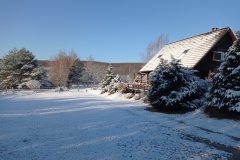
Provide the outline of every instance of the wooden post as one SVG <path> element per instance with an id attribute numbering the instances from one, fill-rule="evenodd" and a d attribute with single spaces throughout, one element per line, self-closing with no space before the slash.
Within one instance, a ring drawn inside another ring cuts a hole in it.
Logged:
<path id="1" fill-rule="evenodd" d="M 147 84 L 149 84 L 149 73 L 147 73 Z"/>
<path id="2" fill-rule="evenodd" d="M 209 70 L 207 78 L 209 81 L 211 78 L 211 72 L 212 74 L 211 70 Z"/>

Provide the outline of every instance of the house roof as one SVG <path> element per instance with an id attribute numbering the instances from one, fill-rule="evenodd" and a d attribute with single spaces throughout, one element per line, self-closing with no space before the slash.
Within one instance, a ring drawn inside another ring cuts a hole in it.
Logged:
<path id="1" fill-rule="evenodd" d="M 181 60 L 181 64 L 185 67 L 192 68 L 201 60 L 204 55 L 208 53 L 217 42 L 228 32 L 230 32 L 234 40 L 237 38 L 229 27 L 226 28 L 218 29 L 216 29 L 210 32 L 205 33 L 188 38 L 171 43 L 170 43 L 166 45 L 151 59 L 150 60 L 139 72 L 149 72 L 155 70 L 159 63 L 160 58 L 170 61 L 172 60 L 172 57 L 176 59 L 180 59 Z"/>

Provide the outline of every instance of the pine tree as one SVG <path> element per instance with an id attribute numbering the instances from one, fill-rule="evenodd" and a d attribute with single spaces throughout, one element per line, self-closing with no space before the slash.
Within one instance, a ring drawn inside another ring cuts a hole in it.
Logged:
<path id="1" fill-rule="evenodd" d="M 36 80 L 40 82 L 40 84 L 46 83 L 47 79 L 46 72 L 44 69 L 39 66 L 37 61 L 32 53 L 24 48 L 20 49 L 21 50 L 15 49 L 11 50 L 7 55 L 3 57 L 2 64 L 2 68 L 0 74 L 0 80 L 1 80 L 0 84 L 0 88 L 29 88 L 27 85 L 29 81 L 34 80 Z"/>
<path id="2" fill-rule="evenodd" d="M 111 80 L 111 81 L 108 87 L 108 90 L 109 94 L 113 94 L 117 92 L 117 83 L 118 85 L 121 81 L 120 77 L 118 74 L 112 79 Z"/>
<path id="3" fill-rule="evenodd" d="M 77 58 L 74 62 L 69 71 L 67 83 L 67 86 L 70 87 L 72 85 L 78 85 L 83 82 L 83 73 L 85 69 L 84 70 L 84 66 L 82 62 Z"/>
<path id="4" fill-rule="evenodd" d="M 206 83 L 201 83 L 204 82 L 194 75 L 195 71 L 187 68 L 182 67 L 179 62 L 179 60 L 174 60 L 173 58 L 172 62 L 168 63 L 164 60 L 161 60 L 159 65 L 156 69 L 151 75 L 151 82 L 150 80 L 151 86 L 148 95 L 148 99 L 151 105 L 155 108 L 161 111 L 171 112 L 182 111 L 192 110 L 198 108 L 200 103 L 199 99 L 203 94 L 206 87 Z"/>
<path id="5" fill-rule="evenodd" d="M 210 91 L 207 105 L 206 112 L 213 116 L 215 115 L 219 115 L 224 116 L 224 114 L 228 116 L 229 115 L 236 115 L 240 116 L 240 42 L 238 39 L 233 45 L 233 46 L 229 48 L 228 52 L 226 54 L 225 59 L 221 64 L 219 68 L 219 72 L 214 74 L 213 76 L 212 83 L 212 87 Z"/>
<path id="6" fill-rule="evenodd" d="M 105 77 L 103 79 L 101 83 L 101 87 L 103 92 L 107 92 L 108 91 L 108 87 L 110 84 L 112 80 L 113 78 L 114 80 L 114 76 L 115 77 L 113 72 L 112 69 L 113 69 L 112 65 L 109 65 L 106 72 Z"/>

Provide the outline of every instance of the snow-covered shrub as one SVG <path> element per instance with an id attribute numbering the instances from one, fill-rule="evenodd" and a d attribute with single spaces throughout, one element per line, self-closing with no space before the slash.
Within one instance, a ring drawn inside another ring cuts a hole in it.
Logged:
<path id="1" fill-rule="evenodd" d="M 206 112 L 213 116 L 217 115 L 221 116 L 228 115 L 232 116 L 235 115 L 239 117 L 240 117 L 240 41 L 238 40 L 237 40 L 232 47 L 231 46 L 226 54 L 225 60 L 221 63 L 221 64 L 219 68 L 219 72 L 214 74 L 212 80 L 212 87 L 209 94 L 207 101 Z"/>
<path id="2" fill-rule="evenodd" d="M 204 92 L 206 92 L 207 88 L 206 82 L 194 75 L 195 71 L 181 66 L 178 60 L 173 59 L 169 64 L 167 61 L 163 60 L 160 61 L 160 65 L 156 69 L 151 75 L 151 86 L 148 93 L 148 99 L 151 105 L 155 108 L 162 111 L 171 112 L 182 111 L 193 110 L 200 107 L 196 101 L 203 96 Z"/>
<path id="3" fill-rule="evenodd" d="M 41 83 L 40 89 L 53 89 L 54 88 L 54 84 L 50 81 L 48 80 L 42 80 Z"/>
<path id="4" fill-rule="evenodd" d="M 142 98 L 143 103 L 149 104 L 150 103 L 147 95 Z"/>
<path id="5" fill-rule="evenodd" d="M 40 89 L 41 85 L 41 83 L 37 80 L 29 80 L 29 81 L 22 83 L 17 87 L 20 89 Z"/>
<path id="6" fill-rule="evenodd" d="M 59 87 L 55 88 L 55 92 L 59 92 L 68 91 L 68 88 L 63 86 L 61 87 Z"/>
<path id="7" fill-rule="evenodd" d="M 134 95 L 134 100 L 140 100 L 141 98 L 141 97 L 140 93 L 138 93 Z"/>
<path id="8" fill-rule="evenodd" d="M 134 97 L 134 93 L 127 93 L 125 96 L 125 98 L 130 99 Z"/>
<path id="9" fill-rule="evenodd" d="M 128 88 L 127 84 L 126 84 L 122 82 L 120 83 L 116 83 L 116 87 L 118 92 L 122 93 L 126 93 L 127 92 L 127 88 Z"/>

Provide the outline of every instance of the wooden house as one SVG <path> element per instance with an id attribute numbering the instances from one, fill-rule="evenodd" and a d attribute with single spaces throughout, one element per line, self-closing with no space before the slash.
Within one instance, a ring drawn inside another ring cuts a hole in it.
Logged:
<path id="1" fill-rule="evenodd" d="M 145 88 L 149 86 L 150 73 L 155 70 L 159 63 L 161 58 L 171 62 L 172 58 L 170 57 L 181 60 L 181 64 L 185 67 L 191 68 L 198 71 L 198 76 L 205 79 L 209 79 L 212 72 L 216 71 L 224 57 L 224 54 L 233 43 L 237 39 L 231 28 L 227 27 L 222 29 L 214 28 L 209 32 L 201 34 L 181 40 L 167 44 L 147 63 L 140 70 L 135 80 L 134 85 L 138 86 Z"/>

